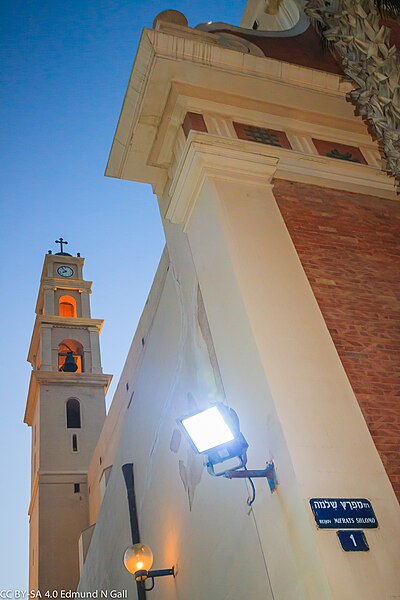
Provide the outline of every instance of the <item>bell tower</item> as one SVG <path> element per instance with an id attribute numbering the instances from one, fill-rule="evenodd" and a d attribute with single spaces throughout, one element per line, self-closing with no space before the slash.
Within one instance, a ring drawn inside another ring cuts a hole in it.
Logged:
<path id="1" fill-rule="evenodd" d="M 99 339 L 103 321 L 91 318 L 90 309 L 91 282 L 83 280 L 84 258 L 64 252 L 65 241 L 60 237 L 60 251 L 55 254 L 49 252 L 45 257 L 36 307 L 36 316 L 28 358 L 32 369 L 24 420 L 32 429 L 31 499 L 29 509 L 30 527 L 29 590 L 40 590 L 42 594 L 56 590 L 76 590 L 79 578 L 78 540 L 82 530 L 89 526 L 88 507 L 87 469 L 105 419 L 105 395 L 112 377 L 102 373 Z"/>

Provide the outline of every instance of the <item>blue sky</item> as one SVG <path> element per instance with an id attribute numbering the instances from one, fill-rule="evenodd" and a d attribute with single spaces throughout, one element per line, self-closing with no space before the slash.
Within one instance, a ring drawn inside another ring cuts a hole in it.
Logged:
<path id="1" fill-rule="evenodd" d="M 164 243 L 164 239 L 156 202 L 149 186 L 105 178 L 104 171 L 142 27 L 151 27 L 154 17 L 163 10 L 171 8 L 183 11 L 192 27 L 204 21 L 222 21 L 238 24 L 246 2 L 242 0 L 175 2 L 171 5 L 158 1 L 124 0 L 65 0 L 4 0 L 0 6 L 0 23 L 2 136 L 0 147 L 2 167 L 0 177 L 1 308 L 3 339 L 0 357 L 3 379 L 1 394 L 2 416 L 0 422 L 2 493 L 0 497 L 0 589 L 27 589 L 28 537 L 28 510 L 30 482 L 30 429 L 22 422 L 31 367 L 26 361 L 34 319 L 34 311 L 44 255 L 49 249 L 55 250 L 54 240 L 61 236 L 69 241 L 68 251 L 86 256 L 85 278 L 93 281 L 92 310 L 93 317 L 105 319 L 101 342 L 104 372 L 115 374 L 110 400 L 154 276 Z"/>

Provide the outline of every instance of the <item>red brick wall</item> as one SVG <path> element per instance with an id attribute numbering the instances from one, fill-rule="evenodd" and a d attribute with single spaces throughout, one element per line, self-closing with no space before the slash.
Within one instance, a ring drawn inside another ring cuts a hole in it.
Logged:
<path id="1" fill-rule="evenodd" d="M 398 498 L 400 499 L 400 202 L 379 199 L 364 195 L 332 190 L 310 185 L 275 180 L 274 192 L 278 204 L 348 376 L 376 445 Z"/>

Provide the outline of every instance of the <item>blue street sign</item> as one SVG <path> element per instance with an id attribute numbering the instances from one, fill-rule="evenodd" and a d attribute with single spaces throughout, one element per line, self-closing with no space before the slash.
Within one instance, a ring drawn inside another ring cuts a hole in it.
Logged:
<path id="1" fill-rule="evenodd" d="M 312 510 L 318 527 L 331 529 L 378 528 L 378 522 L 371 504 L 367 499 L 320 498 L 314 498 L 310 500 L 310 505 Z"/>
<path id="2" fill-rule="evenodd" d="M 344 551 L 348 552 L 361 551 L 369 551 L 369 547 L 364 533 L 363 531 L 355 530 L 338 530 L 337 533 L 339 540 Z"/>

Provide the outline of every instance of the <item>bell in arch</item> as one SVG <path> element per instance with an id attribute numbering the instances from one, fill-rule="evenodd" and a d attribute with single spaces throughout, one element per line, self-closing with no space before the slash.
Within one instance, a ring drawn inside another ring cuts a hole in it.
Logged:
<path id="1" fill-rule="evenodd" d="M 66 355 L 66 358 L 64 363 L 62 369 L 65 372 L 76 372 L 78 368 L 78 367 L 73 356 L 73 352 L 72 351 L 68 351 Z"/>

